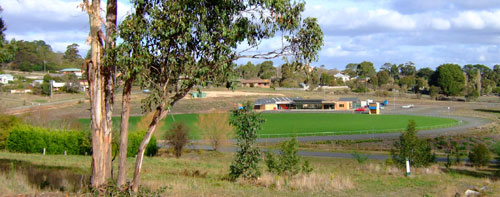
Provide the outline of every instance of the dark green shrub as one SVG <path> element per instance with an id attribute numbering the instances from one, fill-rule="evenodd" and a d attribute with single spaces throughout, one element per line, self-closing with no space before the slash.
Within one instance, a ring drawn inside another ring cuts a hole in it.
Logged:
<path id="1" fill-rule="evenodd" d="M 0 149 L 5 149 L 6 147 L 6 142 L 7 138 L 9 135 L 10 129 L 15 126 L 21 124 L 21 119 L 20 119 L 15 116 L 9 115 L 5 115 L 1 114 L 0 117 Z"/>
<path id="2" fill-rule="evenodd" d="M 470 163 L 474 166 L 478 167 L 485 166 L 490 162 L 491 158 L 490 152 L 486 146 L 487 145 L 481 144 L 476 144 L 469 154 L 468 156 L 469 158 Z"/>
<path id="3" fill-rule="evenodd" d="M 265 162 L 269 172 L 279 175 L 292 176 L 296 175 L 301 171 L 304 173 L 309 173 L 313 170 L 310 166 L 309 162 L 305 161 L 303 165 L 300 167 L 301 157 L 297 155 L 298 147 L 298 142 L 296 138 L 292 138 L 280 144 L 279 156 L 276 156 L 272 153 L 268 151 L 265 155 L 266 157 Z"/>
<path id="4" fill-rule="evenodd" d="M 148 156 L 152 157 L 156 155 L 158 151 L 157 141 L 155 137 L 153 135 L 149 143 L 146 148 L 145 154 Z"/>
<path id="5" fill-rule="evenodd" d="M 173 148 L 174 152 L 174 155 L 178 158 L 182 155 L 182 151 L 187 144 L 189 140 L 189 130 L 187 126 L 182 122 L 176 122 L 170 126 L 172 127 L 167 131 L 166 136 L 166 141 L 167 139 L 169 145 Z"/>
<path id="6" fill-rule="evenodd" d="M 362 163 L 366 162 L 368 158 L 367 155 L 364 155 L 357 152 L 353 152 L 351 155 L 358 161 L 358 163 L 362 164 Z"/>
<path id="7" fill-rule="evenodd" d="M 431 163 L 435 162 L 436 158 L 434 154 L 432 154 L 432 150 L 429 142 L 425 140 L 419 139 L 417 136 L 416 124 L 414 120 L 409 120 L 407 131 L 403 132 L 400 137 L 399 140 L 394 143 L 394 146 L 391 150 L 391 156 L 397 166 L 404 167 L 407 158 L 412 166 L 417 167 L 427 166 Z"/>
<path id="8" fill-rule="evenodd" d="M 127 156 L 130 157 L 135 157 L 138 153 L 139 146 L 143 139 L 146 133 L 147 132 L 141 132 L 137 131 L 135 132 L 130 132 L 129 134 L 128 141 Z M 152 136 L 150 142 L 146 148 L 145 155 L 150 156 L 155 156 L 158 151 L 158 149 L 156 139 L 154 136 Z"/>
<path id="9" fill-rule="evenodd" d="M 261 130 L 265 120 L 260 114 L 253 111 L 252 103 L 247 102 L 243 108 L 234 110 L 231 113 L 230 123 L 235 129 L 238 150 L 230 167 L 229 179 L 234 181 L 241 176 L 246 179 L 255 179 L 261 175 L 261 171 L 258 165 L 260 158 L 260 150 L 255 145 L 257 137 L 257 131 Z"/>

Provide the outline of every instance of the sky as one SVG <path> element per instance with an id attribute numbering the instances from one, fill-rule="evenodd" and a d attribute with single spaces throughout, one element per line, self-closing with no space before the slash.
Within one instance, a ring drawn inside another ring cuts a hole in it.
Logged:
<path id="1" fill-rule="evenodd" d="M 306 6 L 303 17 L 317 17 L 324 34 L 324 45 L 319 54 L 319 61 L 312 64 L 316 66 L 325 65 L 326 68 L 343 70 L 348 63 L 358 63 L 364 61 L 371 61 L 377 69 L 386 62 L 400 64 L 410 61 L 414 62 L 417 68 L 429 67 L 433 68 L 445 63 L 455 63 L 460 65 L 471 64 L 483 64 L 491 67 L 496 64 L 500 64 L 500 0 L 340 0 L 306 0 Z M 44 40 L 51 45 L 54 51 L 64 52 L 69 44 L 76 43 L 80 45 L 80 52 L 83 56 L 90 47 L 85 43 L 88 36 L 88 17 L 78 6 L 82 0 L 1 0 L 0 5 L 4 10 L 0 15 L 7 25 L 6 38 L 11 39 L 31 41 L 36 40 Z M 258 51 L 268 51 L 281 46 L 281 36 L 264 42 L 259 46 Z M 127 0 L 119 0 L 118 10 L 119 20 L 123 18 L 133 10 Z M 242 64 L 250 61 L 257 63 L 263 60 L 255 60 L 241 59 L 236 62 Z M 275 65 L 282 64 L 282 59 L 274 59 Z"/>

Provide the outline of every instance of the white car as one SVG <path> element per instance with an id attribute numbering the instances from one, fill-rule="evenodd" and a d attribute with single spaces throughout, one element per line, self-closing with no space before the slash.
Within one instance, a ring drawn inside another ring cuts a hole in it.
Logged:
<path id="1" fill-rule="evenodd" d="M 401 108 L 406 109 L 412 108 L 415 106 L 412 104 L 407 105 L 401 106 Z"/>

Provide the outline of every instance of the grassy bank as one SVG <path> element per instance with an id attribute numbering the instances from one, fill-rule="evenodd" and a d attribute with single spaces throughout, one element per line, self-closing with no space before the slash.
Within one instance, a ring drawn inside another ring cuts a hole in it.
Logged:
<path id="1" fill-rule="evenodd" d="M 264 113 L 263 116 L 266 120 L 263 126 L 263 130 L 258 133 L 263 137 L 283 137 L 311 135 L 359 134 L 387 132 L 397 132 L 405 129 L 409 120 L 415 120 L 419 129 L 423 129 L 440 128 L 452 126 L 459 123 L 453 119 L 423 116 L 401 115 L 378 115 L 356 114 L 318 113 Z M 159 133 L 166 130 L 173 121 L 185 122 L 191 130 L 191 137 L 195 139 L 199 138 L 200 130 L 195 126 L 198 119 L 198 114 L 180 114 L 176 115 L 169 115 L 164 119 L 165 123 L 163 127 L 159 129 Z M 131 130 L 134 130 L 141 117 L 131 117 L 129 122 Z M 80 122 L 84 125 L 90 125 L 90 119 L 81 119 Z M 119 125 L 120 121 L 119 117 L 113 118 L 114 125 Z"/>
<path id="2" fill-rule="evenodd" d="M 400 196 L 452 196 L 457 192 L 461 194 L 468 188 L 487 186 L 486 194 L 492 195 L 500 193 L 500 184 L 488 178 L 489 174 L 484 174 L 488 169 L 481 170 L 465 167 L 456 168 L 453 172 L 447 172 L 441 167 L 436 165 L 423 169 L 414 169 L 412 177 L 405 177 L 403 171 L 391 166 L 386 166 L 383 161 L 368 161 L 362 164 L 353 159 L 308 158 L 314 170 L 310 176 L 300 175 L 290 180 L 288 185 L 284 183 L 284 179 L 265 173 L 257 182 L 230 182 L 222 179 L 228 172 L 228 168 L 233 155 L 213 152 L 191 152 L 184 155 L 179 159 L 164 157 L 145 158 L 143 168 L 142 183 L 146 188 L 156 189 L 167 186 L 166 196 L 253 196 L 257 195 L 262 196 Z M 54 171 L 65 170 L 76 173 L 90 174 L 90 156 L 68 156 L 56 155 L 44 156 L 37 154 L 23 154 L 0 152 L 0 159 L 10 161 L 21 161 Z M 0 190 L 5 194 L 51 192 L 62 193 L 58 190 L 42 189 L 30 183 L 22 172 L 1 171 L 0 176 Z M 129 178 L 131 178 L 133 166 L 133 158 L 129 158 Z"/>

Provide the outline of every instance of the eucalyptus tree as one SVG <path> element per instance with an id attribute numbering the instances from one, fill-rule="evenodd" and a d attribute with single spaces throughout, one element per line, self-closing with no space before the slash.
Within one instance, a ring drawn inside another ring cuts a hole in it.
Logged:
<path id="1" fill-rule="evenodd" d="M 154 111 L 154 116 L 143 140 L 140 145 L 132 184 L 132 190 L 137 192 L 139 185 L 139 179 L 145 149 L 157 127 L 160 120 L 165 117 L 171 107 L 188 93 L 194 87 L 199 85 L 203 86 L 212 81 L 227 81 L 231 77 L 234 66 L 234 61 L 241 58 L 253 58 L 270 59 L 278 57 L 287 57 L 296 68 L 308 68 L 310 63 L 317 60 L 319 51 L 323 43 L 323 34 L 315 18 L 307 18 L 302 20 L 301 13 L 305 6 L 303 2 L 292 2 L 285 0 L 210 1 L 206 0 L 195 1 L 187 0 L 172 1 L 168 0 L 144 0 L 133 2 L 136 9 L 146 7 L 140 17 L 136 14 L 128 16 L 120 27 L 120 31 L 137 32 L 141 36 L 121 35 L 124 45 L 136 45 L 142 50 L 138 56 L 133 52 L 116 54 L 121 58 L 131 62 L 140 62 L 140 71 L 137 76 L 142 88 L 152 91 L 142 102 L 143 111 Z M 280 34 L 282 35 L 283 44 L 281 48 L 261 53 L 251 53 L 263 40 L 272 38 Z M 240 48 L 247 45 L 249 48 Z"/>
<path id="2" fill-rule="evenodd" d="M 113 56 L 110 52 L 115 46 L 116 42 L 115 36 L 117 20 L 117 0 L 107 0 L 105 20 L 101 15 L 101 4 L 100 0 L 84 0 L 80 7 L 89 15 L 90 31 L 88 40 L 91 47 L 90 54 L 90 59 L 85 61 L 87 79 L 89 83 L 89 89 L 91 120 L 92 146 L 92 166 L 91 187 L 96 188 L 105 186 L 108 180 L 112 178 L 111 173 L 112 169 L 111 160 L 112 123 L 111 119 L 112 113 L 113 97 L 115 86 L 116 69 Z"/>

